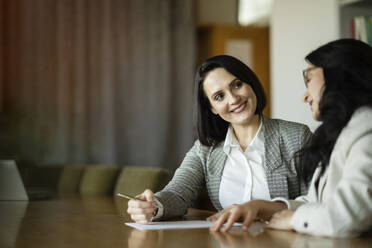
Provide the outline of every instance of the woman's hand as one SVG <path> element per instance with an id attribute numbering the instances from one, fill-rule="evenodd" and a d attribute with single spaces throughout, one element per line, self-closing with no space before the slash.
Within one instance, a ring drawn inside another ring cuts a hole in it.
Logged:
<path id="1" fill-rule="evenodd" d="M 258 203 L 257 205 L 255 201 L 251 201 L 243 204 L 234 204 L 227 208 L 207 218 L 208 221 L 215 221 L 215 225 L 209 229 L 212 231 L 218 231 L 221 229 L 222 232 L 226 232 L 233 226 L 234 222 L 243 221 L 243 230 L 247 230 L 248 228 L 257 217 L 258 216 L 259 208 Z M 222 230 L 221 228 L 225 223 L 225 226 Z"/>
<path id="2" fill-rule="evenodd" d="M 289 230 L 287 231 L 293 230 L 293 228 L 290 224 L 291 219 L 294 213 L 294 211 L 292 210 L 284 210 L 274 214 L 267 227 L 270 228 L 282 230 Z"/>
<path id="3" fill-rule="evenodd" d="M 221 231 L 225 232 L 229 230 L 235 222 L 242 222 L 243 230 L 248 230 L 248 228 L 254 221 L 258 219 L 263 220 L 269 220 L 273 214 L 277 212 L 287 208 L 286 204 L 282 202 L 278 201 L 253 200 L 242 204 L 234 204 L 227 208 L 207 218 L 208 221 L 213 221 L 215 222 L 214 226 L 209 229 L 212 231 L 218 231 L 221 229 L 222 225 L 226 223 L 225 227 Z"/>
<path id="4" fill-rule="evenodd" d="M 151 190 L 147 189 L 143 192 L 143 193 L 135 197 L 139 200 L 129 200 L 128 203 L 128 207 L 127 212 L 131 215 L 131 219 L 137 223 L 144 224 L 146 224 L 151 221 L 151 219 L 156 208 L 156 204 L 154 200 L 154 194 Z"/>

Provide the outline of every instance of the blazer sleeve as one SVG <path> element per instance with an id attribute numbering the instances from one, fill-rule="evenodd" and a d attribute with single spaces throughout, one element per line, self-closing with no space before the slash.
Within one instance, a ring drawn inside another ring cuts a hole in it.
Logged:
<path id="1" fill-rule="evenodd" d="M 186 155 L 180 166 L 176 171 L 172 179 L 163 190 L 155 194 L 155 198 L 162 203 L 164 209 L 163 215 L 160 219 L 166 219 L 179 216 L 186 214 L 188 208 L 192 207 L 195 203 L 201 191 L 205 184 L 205 178 L 203 166 L 203 163 L 199 155 L 200 153 L 201 145 L 199 141 L 196 141 L 194 145 Z"/>
<path id="2" fill-rule="evenodd" d="M 307 126 L 303 125 L 298 125 L 291 130 L 291 134 L 292 139 L 291 144 L 291 155 L 290 166 L 291 170 L 295 170 L 296 172 L 293 176 L 287 178 L 290 182 L 288 186 L 288 199 L 294 199 L 299 196 L 307 194 L 308 188 L 305 182 L 302 177 L 301 172 L 301 153 L 298 151 L 306 146 L 313 136 L 311 132 Z"/>
<path id="3" fill-rule="evenodd" d="M 291 224 L 296 231 L 314 235 L 334 237 L 355 237 L 372 227 L 372 152 L 371 148 L 372 144 L 372 133 L 369 132 L 353 142 L 346 157 L 341 178 L 338 182 L 334 193 L 332 196 L 321 203 L 316 202 L 304 204 L 297 209 L 291 220 Z"/>
<path id="4" fill-rule="evenodd" d="M 279 201 L 284 202 L 289 210 L 295 210 L 304 204 L 310 203 L 311 202 L 315 202 L 318 200 L 317 197 L 317 190 L 315 186 L 315 182 L 319 180 L 321 169 L 319 166 L 315 171 L 312 178 L 308 192 L 306 195 L 302 195 L 298 197 L 294 200 L 290 200 L 283 197 L 278 197 L 271 200 L 274 201 Z"/>

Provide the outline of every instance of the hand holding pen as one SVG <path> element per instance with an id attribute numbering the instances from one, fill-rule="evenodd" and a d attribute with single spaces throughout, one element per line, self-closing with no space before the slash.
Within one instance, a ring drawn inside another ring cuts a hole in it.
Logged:
<path id="1" fill-rule="evenodd" d="M 131 215 L 131 219 L 137 223 L 144 224 L 146 224 L 150 222 L 156 212 L 157 208 L 156 202 L 155 202 L 154 198 L 154 194 L 151 190 L 147 189 L 144 192 L 139 195 L 135 197 L 125 196 L 127 195 L 122 194 L 118 194 L 118 196 L 123 197 L 129 199 L 127 212 Z"/>

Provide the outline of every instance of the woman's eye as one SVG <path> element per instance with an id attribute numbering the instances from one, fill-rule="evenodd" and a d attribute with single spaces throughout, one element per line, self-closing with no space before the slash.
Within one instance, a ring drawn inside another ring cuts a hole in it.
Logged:
<path id="1" fill-rule="evenodd" d="M 242 86 L 243 82 L 239 81 L 236 81 L 234 85 L 234 88 L 240 88 Z"/>
<path id="2" fill-rule="evenodd" d="M 219 94 L 215 96 L 214 99 L 216 101 L 221 101 L 223 99 L 223 95 L 221 94 Z"/>

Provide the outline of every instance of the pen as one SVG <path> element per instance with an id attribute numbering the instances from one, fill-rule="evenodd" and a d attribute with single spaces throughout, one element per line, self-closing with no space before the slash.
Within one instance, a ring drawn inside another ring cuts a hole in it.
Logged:
<path id="1" fill-rule="evenodd" d="M 129 200 L 142 200 L 134 197 L 119 193 L 117 193 L 117 196 L 128 199 Z"/>
<path id="2" fill-rule="evenodd" d="M 117 193 L 117 196 L 131 200 L 136 200 L 143 201 L 145 200 L 138 199 L 138 198 L 126 195 L 125 194 Z M 153 213 L 153 216 L 156 216 L 159 208 L 157 205 L 156 201 L 155 203 L 155 209 Z M 152 221 L 152 218 L 151 219 Z"/>
<path id="3" fill-rule="evenodd" d="M 146 200 L 142 200 L 138 198 L 123 194 L 119 193 L 117 193 L 117 196 L 128 199 L 129 200 L 135 200 L 144 201 Z M 157 206 L 158 205 L 154 206 L 157 207 Z M 156 205 L 156 202 L 155 203 Z"/>

